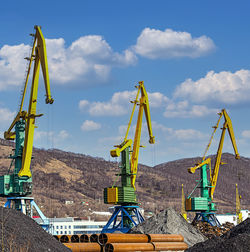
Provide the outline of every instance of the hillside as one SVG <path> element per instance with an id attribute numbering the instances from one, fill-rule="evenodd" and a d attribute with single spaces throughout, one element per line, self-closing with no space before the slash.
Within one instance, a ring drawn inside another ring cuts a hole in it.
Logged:
<path id="1" fill-rule="evenodd" d="M 33 153 L 34 159 L 32 160 L 33 178 L 34 183 L 33 194 L 37 203 L 48 217 L 57 216 L 57 217 L 72 216 L 87 217 L 93 210 L 102 211 L 107 211 L 108 205 L 103 204 L 103 188 L 111 186 L 116 179 L 115 174 L 119 172 L 118 163 L 105 161 L 104 159 L 85 155 L 66 152 L 54 149 L 50 150 L 35 149 Z M 165 163 L 152 167 L 141 165 L 138 170 L 137 183 L 138 200 L 141 202 L 142 206 L 147 212 L 151 211 L 156 212 L 171 206 L 180 211 L 181 197 L 181 184 L 184 184 L 184 189 L 186 194 L 190 193 L 197 183 L 195 181 L 199 179 L 199 172 L 192 174 L 187 173 L 187 168 L 194 165 L 200 157 L 183 159 Z M 235 160 L 232 154 L 225 153 L 222 158 L 226 165 L 221 166 L 216 191 L 214 196 L 220 213 L 235 211 L 235 183 L 239 183 L 239 190 L 242 197 L 242 207 L 250 209 L 250 159 L 242 157 L 240 160 Z M 12 151 L 13 145 L 7 141 L 0 139 L 0 175 L 6 174 L 10 165 L 11 160 L 8 157 Z M 65 201 L 73 201 L 73 204 L 65 204 Z"/>

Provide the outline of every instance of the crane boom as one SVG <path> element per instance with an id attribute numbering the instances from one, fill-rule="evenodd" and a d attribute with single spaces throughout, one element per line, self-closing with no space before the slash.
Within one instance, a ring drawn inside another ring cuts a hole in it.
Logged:
<path id="1" fill-rule="evenodd" d="M 141 96 L 139 104 L 139 109 L 135 133 L 134 138 L 133 150 L 131 158 L 131 171 L 132 175 L 131 178 L 131 183 L 134 189 L 135 189 L 135 183 L 137 172 L 140 143 L 142 125 L 143 109 L 144 111 L 147 123 L 148 130 L 149 136 L 149 143 L 154 145 L 155 141 L 152 131 L 151 119 L 150 114 L 148 97 L 145 89 L 143 81 L 141 81 L 137 87 L 139 92 L 140 90 L 141 92 Z"/>
<path id="2" fill-rule="evenodd" d="M 211 184 L 210 195 L 211 199 L 213 199 L 214 192 L 217 184 L 219 169 L 221 162 L 222 150 L 223 148 L 225 133 L 227 129 L 232 143 L 232 144 L 235 154 L 235 158 L 238 159 L 240 158 L 237 147 L 234 134 L 232 123 L 230 118 L 227 113 L 225 109 L 222 109 L 221 113 L 224 117 L 224 121 L 225 119 L 223 126 L 220 140 L 219 144 L 215 161 L 215 163 L 212 175 L 210 179 Z"/>
<path id="3" fill-rule="evenodd" d="M 35 26 L 36 31 L 34 45 L 37 39 L 37 44 L 35 50 L 35 59 L 33 73 L 32 86 L 30 95 L 29 108 L 26 120 L 25 140 L 24 145 L 23 152 L 22 167 L 19 172 L 18 176 L 26 176 L 31 177 L 30 167 L 33 145 L 33 141 L 35 125 L 35 118 L 41 116 L 36 114 L 37 97 L 39 78 L 39 74 L 40 66 L 41 64 L 44 81 L 46 93 L 46 103 L 52 104 L 53 102 L 50 91 L 50 86 L 47 60 L 45 40 L 39 26 Z"/>

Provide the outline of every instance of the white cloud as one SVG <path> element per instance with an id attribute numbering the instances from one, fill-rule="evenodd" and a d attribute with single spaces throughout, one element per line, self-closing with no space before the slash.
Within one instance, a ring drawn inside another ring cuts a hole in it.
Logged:
<path id="1" fill-rule="evenodd" d="M 168 118 L 172 118 L 176 117 L 183 118 L 202 117 L 206 116 L 210 114 L 214 114 L 218 112 L 219 110 L 220 109 L 209 108 L 203 105 L 194 105 L 190 104 L 186 99 L 185 101 L 175 102 L 177 103 L 171 102 L 166 106 L 166 109 L 164 113 L 164 116 Z"/>
<path id="2" fill-rule="evenodd" d="M 172 130 L 172 132 L 170 131 L 171 136 L 178 139 L 179 140 L 184 140 L 182 141 L 189 140 L 201 140 L 207 138 L 207 135 L 197 130 L 193 129 L 180 129 L 178 130 Z"/>
<path id="3" fill-rule="evenodd" d="M 152 121 L 152 128 L 155 132 L 155 130 L 159 131 L 157 130 L 164 132 L 170 132 L 173 130 L 169 128 L 168 128 L 165 126 L 154 121 Z"/>
<path id="4" fill-rule="evenodd" d="M 242 137 L 246 138 L 250 138 L 250 130 L 246 130 L 242 131 L 241 136 L 242 134 Z"/>
<path id="5" fill-rule="evenodd" d="M 65 130 L 61 130 L 58 135 L 59 138 L 63 140 L 67 139 L 69 136 L 68 132 Z"/>
<path id="6" fill-rule="evenodd" d="M 83 111 L 89 106 L 89 102 L 86 100 L 81 100 L 79 103 L 79 109 Z"/>
<path id="7" fill-rule="evenodd" d="M 47 131 L 43 131 L 35 130 L 34 133 L 34 140 L 36 141 L 46 139 L 49 141 L 52 141 L 54 137 L 55 133 L 54 135 L 54 132 L 50 131 L 49 132 Z"/>
<path id="8" fill-rule="evenodd" d="M 169 58 L 190 57 L 192 58 L 199 57 L 206 54 L 215 49 L 215 46 L 213 42 L 210 38 L 206 36 L 202 36 L 197 38 L 192 38 L 191 34 L 187 32 L 174 31 L 171 29 L 167 29 L 163 31 L 155 29 L 145 28 L 137 39 L 137 43 L 133 48 L 136 53 L 144 57 L 152 59 L 162 58 L 163 59 Z"/>
<path id="9" fill-rule="evenodd" d="M 97 130 L 101 128 L 101 124 L 95 122 L 90 120 L 85 120 L 81 126 L 81 129 L 84 131 L 92 131 Z"/>
<path id="10" fill-rule="evenodd" d="M 86 100 L 81 100 L 79 103 L 79 109 L 82 111 L 88 111 L 89 114 L 93 116 L 120 116 L 128 113 L 130 107 L 131 108 L 132 107 L 129 102 L 134 100 L 136 96 L 136 90 L 134 91 L 129 91 L 117 92 L 113 94 L 112 98 L 108 101 L 104 102 L 98 101 L 94 102 L 90 102 Z M 158 92 L 153 92 L 155 93 L 148 93 L 149 105 L 153 108 L 157 108 L 161 107 L 165 104 L 166 104 L 169 99 L 167 97 L 162 94 Z"/>
<path id="11" fill-rule="evenodd" d="M 14 119 L 16 112 L 11 112 L 9 109 L 5 108 L 0 108 L 0 112 L 1 124 L 5 123 L 3 124 L 12 123 L 10 122 Z"/>
<path id="12" fill-rule="evenodd" d="M 193 129 L 177 129 L 169 128 L 161 124 L 154 121 L 152 123 L 152 128 L 154 132 L 161 131 L 165 136 L 166 134 L 167 139 L 170 139 L 183 140 L 183 141 L 196 139 L 197 140 L 202 140 L 208 137 L 208 135 L 201 132 L 197 130 Z M 154 135 L 158 135 L 160 134 L 156 134 Z"/>
<path id="13" fill-rule="evenodd" d="M 51 144 L 55 142 L 57 143 L 62 141 L 63 140 L 67 139 L 69 137 L 69 133 L 65 130 L 62 130 L 57 133 L 56 133 L 52 131 L 43 131 L 35 130 L 34 133 L 34 139 L 35 141 L 39 141 L 42 140 L 47 139 L 47 141 L 51 143 Z"/>
<path id="14" fill-rule="evenodd" d="M 29 46 L 27 45 L 21 44 L 13 46 L 5 45 L 1 48 L 0 49 L 0 90 L 5 90 L 9 88 L 21 85 L 24 83 L 25 71 L 26 62 L 24 59 L 25 55 L 27 58 L 29 50 Z"/>
<path id="15" fill-rule="evenodd" d="M 123 67 L 135 64 L 137 60 L 136 56 L 130 49 L 126 49 L 123 53 L 114 52 L 110 46 L 101 35 L 90 35 L 88 36 L 83 36 L 76 40 L 67 48 L 63 38 L 55 39 L 46 39 L 46 44 L 50 78 L 50 80 L 59 84 L 70 85 L 77 81 L 82 85 L 86 85 L 91 81 L 106 82 L 113 67 Z M 22 44 L 13 46 L 5 45 L 0 49 L 0 90 L 8 89 L 11 86 L 18 86 L 23 84 L 24 80 L 26 62 L 25 62 L 24 57 L 30 56 L 29 54 L 30 46 Z"/>
<path id="16" fill-rule="evenodd" d="M 127 49 L 121 54 L 113 51 L 109 44 L 105 41 L 103 37 L 98 35 L 90 35 L 86 36 L 83 36 L 75 41 L 67 48 L 65 47 L 65 43 L 63 39 L 47 39 L 48 56 L 48 60 L 51 67 L 51 78 L 63 84 L 72 81 L 80 80 L 88 83 L 92 79 L 102 82 L 108 79 L 112 67 L 121 67 L 135 64 L 137 60 L 135 54 L 131 51 Z"/>
<path id="17" fill-rule="evenodd" d="M 228 104 L 235 104 L 249 101 L 250 91 L 250 71 L 242 69 L 233 73 L 226 71 L 216 73 L 213 71 L 208 72 L 205 77 L 195 81 L 188 79 L 175 89 L 174 98 L 182 98 L 189 99 L 194 102 L 205 102 L 212 103 L 214 102 Z"/>

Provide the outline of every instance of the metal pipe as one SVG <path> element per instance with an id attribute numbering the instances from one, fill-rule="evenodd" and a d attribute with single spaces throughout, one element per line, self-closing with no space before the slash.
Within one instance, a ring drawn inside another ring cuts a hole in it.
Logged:
<path id="1" fill-rule="evenodd" d="M 63 236 L 59 236 L 61 237 L 59 238 L 61 243 L 69 243 L 71 236 L 69 235 L 61 235 Z"/>
<path id="2" fill-rule="evenodd" d="M 71 243 L 79 243 L 80 242 L 80 238 L 79 235 L 72 235 L 70 239 Z"/>
<path id="3" fill-rule="evenodd" d="M 86 234 L 82 234 L 80 237 L 80 243 L 85 243 L 90 242 L 90 236 L 92 235 Z"/>
<path id="4" fill-rule="evenodd" d="M 184 237 L 182 235 L 174 234 L 147 234 L 149 239 L 149 242 L 182 242 L 184 241 Z"/>
<path id="5" fill-rule="evenodd" d="M 98 252 L 102 251 L 102 250 L 101 246 L 97 243 L 65 243 L 64 245 L 70 249 L 73 251 L 71 252 L 81 252 L 85 251 L 90 252 Z"/>
<path id="6" fill-rule="evenodd" d="M 98 242 L 98 240 L 99 234 L 92 234 L 90 237 L 90 241 L 91 243 Z"/>
<path id="7" fill-rule="evenodd" d="M 185 250 L 189 247 L 188 246 L 185 242 L 154 242 L 152 243 L 155 249 L 155 251 L 163 251 L 168 250 L 172 251 Z"/>
<path id="8" fill-rule="evenodd" d="M 129 234 L 107 233 L 103 233 L 99 235 L 98 239 L 98 243 L 103 246 L 108 243 L 145 243 L 149 242 L 149 237 L 145 234 Z"/>
<path id="9" fill-rule="evenodd" d="M 154 251 L 154 245 L 150 243 L 106 243 L 104 251 L 107 252 L 114 252 L 118 251 L 120 252 L 143 251 Z"/>

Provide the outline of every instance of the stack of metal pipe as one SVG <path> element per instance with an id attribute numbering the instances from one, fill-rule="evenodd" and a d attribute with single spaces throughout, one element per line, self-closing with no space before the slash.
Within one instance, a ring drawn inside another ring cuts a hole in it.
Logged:
<path id="1" fill-rule="evenodd" d="M 137 251 L 182 251 L 188 248 L 187 244 L 185 243 L 182 235 L 174 234 L 94 234 L 90 235 L 86 235 L 58 236 L 56 238 L 63 243 L 66 247 L 70 248 L 74 252 L 86 251 L 93 252 L 97 251 L 112 252 L 117 252 L 115 251 L 123 252 L 130 251 L 128 252 Z"/>

